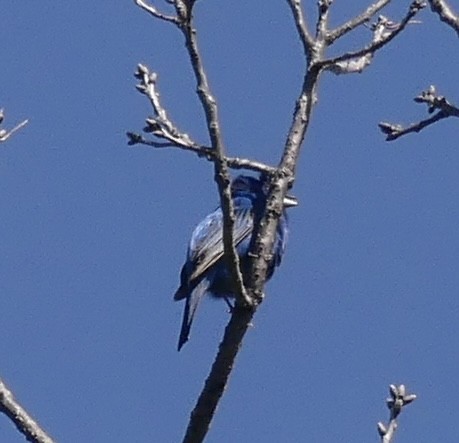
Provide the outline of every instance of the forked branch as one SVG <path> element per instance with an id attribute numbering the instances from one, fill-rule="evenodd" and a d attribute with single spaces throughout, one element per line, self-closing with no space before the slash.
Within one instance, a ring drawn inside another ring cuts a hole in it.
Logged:
<path id="1" fill-rule="evenodd" d="M 413 99 L 416 103 L 427 104 L 428 114 L 434 114 L 429 118 L 421 120 L 405 127 L 399 124 L 384 122 L 379 123 L 379 128 L 386 136 L 386 141 L 392 141 L 409 133 L 418 132 L 440 120 L 452 117 L 459 117 L 459 108 L 447 100 L 444 96 L 437 94 L 436 88 L 434 86 L 430 86 L 429 88 Z"/>
<path id="2" fill-rule="evenodd" d="M 381 443 L 392 443 L 394 438 L 395 432 L 398 426 L 397 419 L 403 408 L 414 401 L 418 397 L 414 394 L 407 394 L 405 386 L 402 384 L 398 386 L 393 384 L 389 386 L 390 397 L 386 399 L 386 404 L 390 412 L 389 423 L 386 425 L 380 422 L 376 425 L 381 439 Z"/>
<path id="3" fill-rule="evenodd" d="M 9 130 L 4 129 L 0 129 L 0 143 L 4 142 L 12 136 L 15 132 L 19 130 L 23 127 L 28 123 L 27 119 L 16 125 L 16 126 Z M 0 125 L 2 124 L 4 120 L 5 114 L 3 109 L 0 109 Z"/>

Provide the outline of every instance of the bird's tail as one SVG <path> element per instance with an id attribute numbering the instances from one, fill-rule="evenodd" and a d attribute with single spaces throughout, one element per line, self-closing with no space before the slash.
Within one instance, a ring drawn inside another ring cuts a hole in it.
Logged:
<path id="1" fill-rule="evenodd" d="M 188 341 L 191 327 L 193 322 L 196 310 L 201 299 L 205 292 L 207 291 L 209 283 L 207 279 L 203 279 L 189 294 L 186 298 L 185 306 L 178 344 L 178 351 L 180 351 L 184 344 Z"/>

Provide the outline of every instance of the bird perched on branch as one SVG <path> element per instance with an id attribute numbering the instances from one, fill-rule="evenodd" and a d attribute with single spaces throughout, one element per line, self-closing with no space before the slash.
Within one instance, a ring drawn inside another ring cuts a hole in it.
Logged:
<path id="1" fill-rule="evenodd" d="M 223 216 L 222 211 L 220 207 L 206 217 L 198 224 L 193 233 L 189 244 L 185 263 L 181 269 L 180 286 L 174 296 L 174 300 L 180 300 L 185 299 L 185 307 L 178 345 L 178 351 L 188 340 L 190 330 L 197 307 L 202 297 L 206 293 L 216 298 L 234 298 L 234 287 L 229 270 L 224 260 L 223 229 Z M 240 262 L 240 266 L 243 277 L 247 274 L 248 255 L 251 245 L 253 227 L 263 214 L 266 201 L 265 179 L 244 175 L 240 175 L 233 180 L 231 187 L 231 192 L 234 206 L 235 220 L 233 231 L 233 239 Z M 287 219 L 285 208 L 297 205 L 297 200 L 292 197 L 286 196 L 284 200 L 284 210 L 278 224 L 277 232 L 273 248 L 272 259 L 268 266 L 267 279 L 271 278 L 275 267 L 279 265 L 284 252 L 288 234 Z"/>

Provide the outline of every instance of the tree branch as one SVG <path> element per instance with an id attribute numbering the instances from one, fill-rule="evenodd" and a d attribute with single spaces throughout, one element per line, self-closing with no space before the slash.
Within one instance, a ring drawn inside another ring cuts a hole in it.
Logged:
<path id="1" fill-rule="evenodd" d="M 252 319 L 255 312 L 255 307 L 244 307 L 236 305 L 234 309 L 230 320 L 225 330 L 224 336 L 204 387 L 192 412 L 183 443 L 199 443 L 203 441 L 209 429 L 211 421 L 214 415 L 219 402 L 224 392 L 228 382 L 229 377 L 234 366 L 236 357 L 241 347 L 243 338 L 251 324 Z"/>
<path id="2" fill-rule="evenodd" d="M 413 100 L 417 103 L 425 103 L 428 107 L 428 112 L 431 113 L 438 112 L 431 117 L 412 124 L 406 127 L 401 126 L 403 125 L 384 122 L 379 123 L 379 128 L 386 136 L 386 141 L 391 141 L 396 139 L 409 133 L 419 132 L 426 127 L 431 125 L 440 120 L 450 117 L 459 117 L 459 108 L 448 101 L 444 96 L 438 95 L 434 86 L 430 86 L 427 90 L 423 92 Z"/>
<path id="3" fill-rule="evenodd" d="M 338 74 L 359 72 L 368 65 L 375 52 L 385 46 L 404 30 L 406 26 L 410 23 L 415 15 L 426 6 L 426 2 L 419 0 L 414 0 L 411 4 L 403 20 L 399 23 L 392 22 L 382 15 L 373 28 L 374 34 L 372 43 L 364 48 L 357 51 L 349 52 L 333 58 L 321 61 L 320 64 L 323 68 Z"/>
<path id="4" fill-rule="evenodd" d="M 389 388 L 390 396 L 386 401 L 387 406 L 390 411 L 389 423 L 385 426 L 381 421 L 377 425 L 378 432 L 381 438 L 381 443 L 390 443 L 392 442 L 398 425 L 396 420 L 403 408 L 414 401 L 417 398 L 415 394 L 406 394 L 406 389 L 403 384 L 398 386 L 391 384 Z"/>
<path id="5" fill-rule="evenodd" d="M 235 219 L 233 202 L 231 196 L 231 179 L 228 168 L 218 115 L 218 105 L 211 91 L 198 47 L 197 32 L 193 25 L 191 6 L 193 2 L 185 2 L 181 0 L 175 0 L 176 11 L 181 21 L 180 28 L 185 38 L 185 43 L 196 80 L 197 84 L 197 93 L 202 105 L 206 118 L 211 145 L 216 154 L 213 159 L 214 167 L 214 177 L 218 186 L 223 217 L 223 239 L 225 256 L 228 260 L 230 273 L 235 283 L 236 302 L 242 305 L 251 305 L 252 303 L 245 289 L 238 256 L 233 237 L 233 228 Z"/>
<path id="6" fill-rule="evenodd" d="M 143 0 L 134 0 L 135 4 L 150 14 L 154 17 L 164 21 L 172 23 L 176 25 L 179 25 L 179 20 L 177 17 L 164 14 L 160 12 L 154 7 L 147 2 Z"/>
<path id="7" fill-rule="evenodd" d="M 163 143 L 145 139 L 142 135 L 135 133 L 127 132 L 128 139 L 128 145 L 134 145 L 139 144 L 156 148 L 169 148 L 173 147 L 196 153 L 198 156 L 203 157 L 210 161 L 214 161 L 215 152 L 212 148 L 205 146 L 196 146 L 192 145 L 186 146 L 181 146 L 168 142 Z M 228 167 L 234 169 L 246 169 L 251 170 L 269 175 L 273 175 L 277 170 L 276 168 L 254 160 L 236 157 L 226 157 Z"/>
<path id="8" fill-rule="evenodd" d="M 10 130 L 0 129 L 0 143 L 5 141 L 10 137 L 17 131 L 23 127 L 28 123 L 27 119 L 18 124 Z M 5 116 L 4 110 L 0 108 L 0 124 L 2 124 Z"/>
<path id="9" fill-rule="evenodd" d="M 328 22 L 329 10 L 333 0 L 318 0 L 318 17 L 316 27 L 316 40 L 321 41 L 325 40 L 328 32 Z"/>
<path id="10" fill-rule="evenodd" d="M 428 0 L 432 11 L 439 15 L 440 20 L 447 24 L 454 30 L 455 30 L 459 38 L 459 15 L 453 12 L 453 11 L 445 0 Z"/>
<path id="11" fill-rule="evenodd" d="M 278 167 L 277 173 L 272 180 L 267 199 L 265 213 L 254 235 L 256 239 L 251 252 L 253 257 L 250 270 L 250 279 L 247 288 L 260 303 L 263 299 L 263 292 L 268 266 L 272 258 L 271 253 L 274 244 L 278 222 L 283 210 L 283 200 L 288 190 L 293 184 L 297 162 L 301 146 L 310 122 L 312 107 L 317 102 L 316 93 L 317 85 L 321 71 L 313 59 L 305 77 L 301 92 L 296 102 L 291 126 L 288 134 L 284 151 Z"/>
<path id="12" fill-rule="evenodd" d="M 211 147 L 203 146 L 194 141 L 188 134 L 181 131 L 177 127 L 168 116 L 166 111 L 161 102 L 159 91 L 157 87 L 157 73 L 151 71 L 145 65 L 139 64 L 136 71 L 135 77 L 141 81 L 136 87 L 138 91 L 148 97 L 154 113 L 154 117 L 147 118 L 144 132 L 150 133 L 159 139 L 168 140 L 165 142 L 159 142 L 145 139 L 142 135 L 131 132 L 127 132 L 129 146 L 139 144 L 157 148 L 167 148 L 174 147 L 193 152 L 199 156 L 204 157 L 208 160 L 214 162 L 219 158 L 218 151 Z M 270 174 L 274 173 L 276 169 L 265 164 L 247 159 L 233 158 L 226 157 L 227 166 L 236 169 L 245 168 Z"/>
<path id="13" fill-rule="evenodd" d="M 251 271 L 247 288 L 252 300 L 257 302 L 252 306 L 236 306 L 225 332 L 216 357 L 207 380 L 191 415 L 189 425 L 182 443 L 193 443 L 202 442 L 207 433 L 218 404 L 226 387 L 244 336 L 250 325 L 258 304 L 263 300 L 263 289 L 266 278 L 267 266 L 272 258 L 271 253 L 278 222 L 283 210 L 283 199 L 291 182 L 298 152 L 308 123 L 312 104 L 315 100 L 315 86 L 320 70 L 312 69 L 306 77 L 302 93 L 297 103 L 294 119 L 288 140 L 288 145 L 274 179 L 272 180 L 265 213 L 256 229 L 254 234 L 256 238 L 255 245 L 251 249 Z M 298 9 L 292 9 L 300 39 L 304 39 L 303 26 L 297 21 L 303 22 L 303 16 L 298 14 Z M 316 62 L 312 56 L 310 63 Z M 287 0 L 291 7 L 291 1 Z"/>
<path id="14" fill-rule="evenodd" d="M 314 44 L 315 42 L 310 33 L 307 27 L 301 5 L 301 0 L 286 0 L 291 9 L 294 19 L 298 34 L 303 45 L 304 53 L 307 59 L 311 59 L 311 54 L 313 50 Z"/>
<path id="15" fill-rule="evenodd" d="M 225 255 L 228 259 L 230 272 L 235 282 L 236 291 L 236 301 L 243 305 L 249 305 L 253 302 L 248 296 L 245 289 L 239 263 L 239 259 L 233 240 L 233 228 L 235 220 L 233 204 L 231 196 L 231 181 L 220 128 L 217 103 L 211 92 L 198 47 L 197 34 L 193 26 L 192 15 L 193 0 L 170 0 L 176 10 L 176 17 L 166 16 L 143 0 L 135 0 L 136 4 L 156 18 L 173 23 L 181 30 L 185 38 L 185 43 L 197 84 L 197 93 L 202 105 L 205 115 L 212 148 L 214 152 L 210 158 L 214 164 L 214 172 L 215 180 L 218 186 L 223 216 L 223 239 Z M 150 132 L 157 137 L 167 139 L 169 143 L 150 143 L 150 146 L 165 147 L 169 144 L 200 153 L 204 151 L 186 134 L 180 132 L 171 122 L 161 104 L 156 86 L 157 74 L 149 72 L 148 68 L 139 64 L 136 76 L 141 80 L 141 84 L 137 86 L 138 90 L 148 96 L 157 117 L 146 120 L 147 124 L 145 131 Z M 143 142 L 143 138 L 133 133 L 128 133 L 129 143 L 133 144 Z"/>
<path id="16" fill-rule="evenodd" d="M 328 32 L 326 39 L 327 44 L 330 45 L 334 43 L 338 39 L 359 26 L 367 22 L 378 12 L 388 4 L 392 0 L 379 0 L 373 4 L 368 7 L 364 12 L 335 29 Z"/>
<path id="17" fill-rule="evenodd" d="M 12 420 L 19 432 L 23 434 L 29 442 L 36 443 L 54 443 L 54 442 L 39 425 L 20 405 L 15 399 L 12 393 L 0 379 L 0 412 L 6 415 Z"/>
<path id="18" fill-rule="evenodd" d="M 165 108 L 162 106 L 159 92 L 157 88 L 157 73 L 149 71 L 148 67 L 139 64 L 136 72 L 135 77 L 140 80 L 140 84 L 136 85 L 137 90 L 148 97 L 152 106 L 153 110 L 155 116 L 146 119 L 147 124 L 143 131 L 152 134 L 158 138 L 168 140 L 168 143 L 157 144 L 156 147 L 175 146 L 185 148 L 198 149 L 198 144 L 191 139 L 189 135 L 180 131 L 172 122 L 168 117 Z M 130 137 L 131 143 L 134 139 Z"/>

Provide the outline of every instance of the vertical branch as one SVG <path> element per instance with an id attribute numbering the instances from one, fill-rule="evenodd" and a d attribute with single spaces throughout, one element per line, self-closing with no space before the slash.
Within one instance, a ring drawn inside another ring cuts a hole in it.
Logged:
<path id="1" fill-rule="evenodd" d="M 193 1 L 186 3 L 182 0 L 176 0 L 175 5 L 181 23 L 180 28 L 185 38 L 185 43 L 196 80 L 197 84 L 197 93 L 201 102 L 206 118 L 207 126 L 212 147 L 215 151 L 215 157 L 213 158 L 215 179 L 218 185 L 223 215 L 223 238 L 225 255 L 228 259 L 231 274 L 236 284 L 236 296 L 237 302 L 245 306 L 250 306 L 252 303 L 245 289 L 239 263 L 239 258 L 233 241 L 233 228 L 235 220 L 233 203 L 231 196 L 231 180 L 223 143 L 218 115 L 218 108 L 216 100 L 212 94 L 199 50 L 198 46 L 196 30 L 193 25 L 192 12 Z"/>
<path id="2" fill-rule="evenodd" d="M 296 0 L 288 0 L 294 16 L 297 29 L 304 45 L 305 53 L 310 55 L 308 68 L 300 95 L 296 103 L 293 121 L 289 133 L 285 150 L 271 186 L 264 216 L 255 230 L 256 242 L 251 252 L 253 256 L 247 287 L 250 297 L 256 302 L 252 309 L 247 309 L 237 306 L 226 329 L 211 371 L 194 409 L 191 414 L 190 421 L 182 443 L 197 443 L 203 441 L 207 433 L 219 402 L 226 388 L 237 354 L 240 349 L 243 338 L 255 313 L 257 306 L 262 300 L 268 265 L 271 259 L 271 254 L 278 222 L 283 210 L 283 199 L 294 175 L 296 163 L 301 145 L 309 123 L 312 106 L 315 102 L 315 89 L 321 69 L 315 66 L 316 59 L 322 55 L 324 43 L 318 44 L 311 39 L 305 25 L 300 2 Z"/>
<path id="3" fill-rule="evenodd" d="M 288 0 L 288 4 L 291 10 L 293 15 L 296 28 L 304 49 L 304 53 L 307 59 L 310 59 L 312 50 L 314 45 L 314 40 L 309 31 L 303 14 L 301 4 L 301 0 Z"/>
<path id="4" fill-rule="evenodd" d="M 272 183 L 268 196 L 265 213 L 256 232 L 256 241 L 252 253 L 254 257 L 250 274 L 251 278 L 248 285 L 249 291 L 253 292 L 256 299 L 260 301 L 263 297 L 263 289 L 275 239 L 278 222 L 283 209 L 283 200 L 294 179 L 297 161 L 302 143 L 309 125 L 313 106 L 316 101 L 316 89 L 321 69 L 314 64 L 315 60 L 312 60 L 306 74 L 301 92 L 295 104 L 293 119 L 288 135 L 284 151 L 278 167 L 278 172 Z"/>
<path id="5" fill-rule="evenodd" d="M 214 165 L 215 179 L 218 184 L 222 210 L 224 218 L 223 234 L 224 250 L 230 264 L 229 268 L 236 285 L 236 305 L 233 311 L 231 319 L 225 331 L 224 337 L 203 389 L 191 414 L 188 426 L 182 443 L 197 443 L 203 441 L 208 431 L 217 407 L 226 387 L 244 336 L 249 326 L 255 311 L 255 307 L 246 292 L 239 264 L 239 258 L 235 248 L 233 238 L 234 210 L 230 187 L 230 177 L 219 123 L 217 103 L 211 92 L 198 47 L 196 32 L 193 26 L 192 15 L 192 9 L 193 3 L 176 0 L 175 4 L 177 13 L 182 19 L 181 29 L 185 38 L 185 43 L 197 83 L 197 92 L 205 113 L 209 135 L 212 147 L 215 151 Z"/>
<path id="6" fill-rule="evenodd" d="M 333 0 L 318 0 L 318 17 L 316 29 L 316 39 L 321 41 L 325 39 L 328 31 L 328 23 L 329 9 L 331 5 Z"/>
<path id="7" fill-rule="evenodd" d="M 265 216 L 261 220 L 256 244 L 254 249 L 255 257 L 252 261 L 252 269 L 247 287 L 251 298 L 256 304 L 250 308 L 236 305 L 226 329 L 216 357 L 203 389 L 191 414 L 183 443 L 197 443 L 203 441 L 207 433 L 219 402 L 226 388 L 237 355 L 241 347 L 243 338 L 255 313 L 258 304 L 262 299 L 268 264 L 271 259 L 271 253 L 278 221 L 283 209 L 282 201 L 287 191 L 294 169 L 300 146 L 303 140 L 312 107 L 314 89 L 320 70 L 311 69 L 306 76 L 302 92 L 297 102 L 294 119 L 288 140 L 289 145 L 279 166 L 276 173 L 278 179 L 274 185 L 275 191 L 269 199 Z M 215 139 L 211 143 L 218 143 L 218 127 L 212 126 L 213 119 L 217 114 L 212 112 L 213 98 L 208 96 L 206 92 L 205 76 L 200 75 L 200 65 L 193 54 L 197 54 L 192 40 L 193 32 L 191 25 L 189 31 L 185 32 L 187 46 L 190 53 L 197 78 L 202 80 L 198 84 L 198 92 L 205 108 L 209 126 L 212 127 Z M 296 26 L 305 49 L 305 54 L 312 54 L 313 41 L 307 30 L 301 8 L 299 0 L 288 0 L 294 14 Z"/>
<path id="8" fill-rule="evenodd" d="M 301 40 L 305 46 L 305 53 L 309 55 L 307 62 L 307 67 L 301 91 L 295 105 L 292 122 L 287 138 L 284 150 L 276 174 L 269 191 L 264 215 L 255 233 L 256 239 L 252 251 L 253 258 L 251 262 L 250 280 L 248 286 L 249 291 L 253 293 L 256 300 L 261 301 L 263 297 L 263 290 L 266 279 L 266 275 L 276 234 L 277 227 L 283 208 L 283 200 L 288 190 L 293 184 L 298 156 L 309 124 L 313 106 L 316 101 L 316 88 L 322 69 L 318 63 L 322 59 L 326 46 L 322 33 L 326 33 L 326 25 L 330 0 L 319 0 L 319 16 L 316 27 L 319 35 L 316 39 L 307 38 L 303 26 L 305 22 L 299 2 L 292 0 L 286 0 L 292 11 L 293 18 Z"/>

